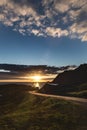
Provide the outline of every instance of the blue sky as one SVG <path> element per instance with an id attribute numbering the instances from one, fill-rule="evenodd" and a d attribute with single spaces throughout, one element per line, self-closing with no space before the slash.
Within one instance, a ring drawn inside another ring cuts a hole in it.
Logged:
<path id="1" fill-rule="evenodd" d="M 35 0 L 31 1 L 32 0 L 2 0 L 4 1 L 0 1 L 0 52 L 0 63 L 4 63 L 19 64 L 37 65 L 44 64 L 53 66 L 74 65 L 78 65 L 87 62 L 87 1 L 85 0 L 80 0 L 78 5 L 78 0 L 71 0 L 70 2 L 67 0 L 66 1 L 62 0 L 47 0 L 49 1 L 44 0 L 35 2 Z"/>

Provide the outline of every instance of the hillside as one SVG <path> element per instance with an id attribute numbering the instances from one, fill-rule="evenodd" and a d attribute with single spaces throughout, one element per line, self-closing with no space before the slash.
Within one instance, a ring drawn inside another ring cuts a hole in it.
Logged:
<path id="1" fill-rule="evenodd" d="M 53 81 L 53 83 L 56 83 L 62 85 L 74 85 L 83 83 L 87 82 L 87 64 L 82 64 L 84 65 L 80 65 L 77 69 L 70 71 L 66 71 L 58 75 Z"/>
<path id="2" fill-rule="evenodd" d="M 83 107 L 85 106 L 81 106 L 77 104 L 73 104 L 72 102 L 50 98 L 43 97 L 31 95 L 28 93 L 30 89 L 31 88 L 27 86 L 5 85 L 4 86 L 0 86 L 0 95 L 3 95 L 1 96 L 0 97 L 0 130 L 87 130 L 87 112 L 86 108 Z"/>
<path id="3" fill-rule="evenodd" d="M 54 94 L 67 95 L 72 96 L 83 97 L 87 98 L 87 64 L 82 64 L 84 65 L 80 65 L 77 69 L 70 71 L 66 71 L 60 74 L 54 79 L 52 83 L 49 83 L 45 84 L 43 88 L 41 88 L 40 92 L 45 93 Z M 53 85 L 54 84 L 56 85 Z"/>

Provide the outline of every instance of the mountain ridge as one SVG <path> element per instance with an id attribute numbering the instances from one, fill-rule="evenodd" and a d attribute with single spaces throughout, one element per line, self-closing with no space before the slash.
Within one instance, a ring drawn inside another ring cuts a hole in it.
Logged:
<path id="1" fill-rule="evenodd" d="M 65 95 L 72 96 L 83 97 L 87 98 L 87 64 L 83 64 L 81 65 L 77 68 L 74 70 L 66 71 L 60 74 L 50 83 L 46 83 L 43 87 L 43 88 L 40 89 L 39 92 L 48 94 Z"/>

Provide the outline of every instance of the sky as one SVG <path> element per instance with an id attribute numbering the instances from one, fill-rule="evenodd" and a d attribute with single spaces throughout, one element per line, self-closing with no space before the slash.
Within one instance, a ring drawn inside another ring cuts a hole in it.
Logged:
<path id="1" fill-rule="evenodd" d="M 0 0 L 0 63 L 16 64 L 35 65 L 43 65 L 58 66 L 75 65 L 79 65 L 83 63 L 87 63 L 87 0 L 75 0 Z"/>

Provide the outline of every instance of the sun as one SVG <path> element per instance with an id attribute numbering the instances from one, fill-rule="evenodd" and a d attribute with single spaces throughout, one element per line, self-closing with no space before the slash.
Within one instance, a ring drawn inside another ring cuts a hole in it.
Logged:
<path id="1" fill-rule="evenodd" d="M 40 81 L 41 77 L 39 76 L 35 76 L 33 77 L 36 81 Z"/>
<path id="2" fill-rule="evenodd" d="M 31 77 L 35 82 L 40 82 L 41 78 L 41 76 L 37 75 L 35 75 Z"/>

